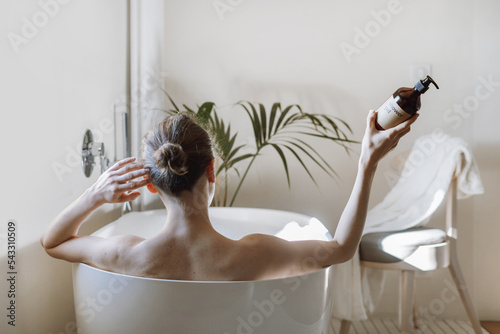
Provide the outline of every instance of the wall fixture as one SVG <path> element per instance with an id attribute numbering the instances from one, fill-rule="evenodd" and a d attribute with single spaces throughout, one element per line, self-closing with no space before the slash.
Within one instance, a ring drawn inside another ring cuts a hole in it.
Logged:
<path id="1" fill-rule="evenodd" d="M 105 150 L 104 143 L 98 142 L 94 142 L 93 135 L 91 131 L 87 129 L 84 135 L 82 147 L 82 165 L 85 176 L 89 178 L 92 173 L 96 162 L 96 157 L 100 159 L 101 173 L 103 173 L 107 169 L 109 162 L 105 155 Z"/>

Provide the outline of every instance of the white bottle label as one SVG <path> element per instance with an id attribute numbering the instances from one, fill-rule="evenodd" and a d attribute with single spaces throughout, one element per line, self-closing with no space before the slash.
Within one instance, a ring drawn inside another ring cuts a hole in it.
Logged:
<path id="1" fill-rule="evenodd" d="M 384 129 L 388 129 L 393 127 L 406 120 L 412 116 L 403 110 L 395 101 L 394 97 L 390 96 L 385 103 L 380 106 L 377 110 L 377 121 L 380 126 Z"/>

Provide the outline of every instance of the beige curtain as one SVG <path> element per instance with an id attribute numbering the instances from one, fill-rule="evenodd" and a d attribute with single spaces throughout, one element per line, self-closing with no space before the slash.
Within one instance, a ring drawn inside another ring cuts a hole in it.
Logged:
<path id="1" fill-rule="evenodd" d="M 143 137 L 151 127 L 165 117 L 165 112 L 161 110 L 166 108 L 167 97 L 163 92 L 165 78 L 169 75 L 163 66 L 165 39 L 164 18 L 165 2 L 161 0 L 129 0 L 129 34 L 130 38 L 129 49 L 129 82 L 128 87 L 131 141 L 131 156 L 140 157 L 141 142 Z M 134 204 L 133 210 L 143 210 L 158 207 L 158 197 L 150 194 L 147 190 L 143 188 L 142 195 Z"/>

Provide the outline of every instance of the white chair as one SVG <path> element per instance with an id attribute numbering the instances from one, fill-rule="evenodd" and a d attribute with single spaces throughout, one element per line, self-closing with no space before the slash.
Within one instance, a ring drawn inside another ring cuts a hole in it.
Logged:
<path id="1" fill-rule="evenodd" d="M 459 264 L 457 256 L 457 221 L 456 217 L 457 187 L 457 180 L 454 176 L 447 194 L 445 230 L 429 228 L 414 228 L 398 232 L 378 233 L 371 233 L 364 236 L 360 244 L 360 260 L 361 266 L 380 269 L 401 271 L 400 290 L 400 302 L 399 319 L 401 333 L 413 333 L 414 325 L 418 323 L 415 301 L 415 272 L 420 271 L 429 271 L 441 268 L 448 268 L 456 286 L 475 333 L 482 333 L 481 327 L 466 286 Z M 344 319 L 341 326 L 340 333 L 345 334 L 349 332 L 350 322 Z"/>

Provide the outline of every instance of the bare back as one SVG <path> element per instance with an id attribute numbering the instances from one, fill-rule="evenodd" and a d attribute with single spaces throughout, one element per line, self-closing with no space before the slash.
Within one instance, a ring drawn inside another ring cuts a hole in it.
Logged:
<path id="1" fill-rule="evenodd" d="M 138 276 L 165 279 L 188 280 L 230 281 L 239 280 L 254 280 L 280 277 L 284 277 L 301 272 L 297 267 L 291 266 L 282 261 L 282 265 L 276 265 L 276 255 L 281 252 L 273 252 L 273 248 L 292 244 L 288 242 L 269 235 L 255 234 L 247 236 L 239 240 L 231 240 L 214 231 L 194 239 L 184 238 L 164 238 L 157 236 L 150 239 L 145 239 L 133 236 L 126 236 L 116 239 L 116 243 L 129 241 L 128 245 L 122 249 L 121 260 L 116 260 L 108 270 Z"/>

